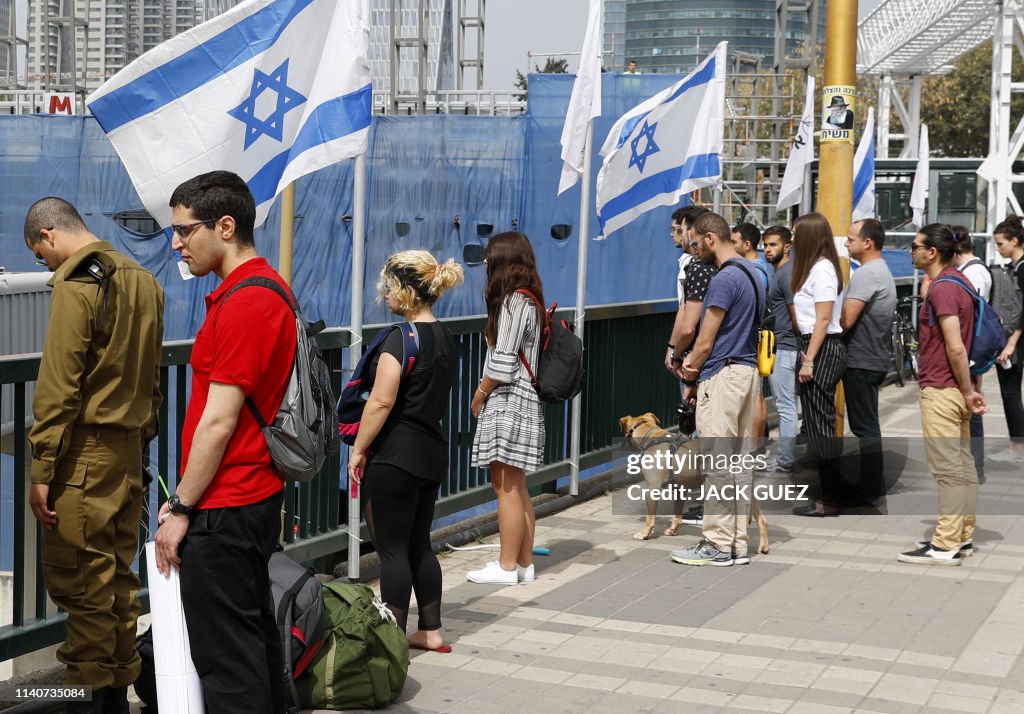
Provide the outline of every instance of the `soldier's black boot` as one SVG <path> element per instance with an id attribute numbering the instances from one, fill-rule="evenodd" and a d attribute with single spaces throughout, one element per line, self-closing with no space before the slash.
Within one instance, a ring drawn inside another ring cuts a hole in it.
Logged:
<path id="1" fill-rule="evenodd" d="M 101 714 L 129 714 L 130 710 L 127 698 L 127 687 L 109 687 L 104 690 L 105 694 Z"/>

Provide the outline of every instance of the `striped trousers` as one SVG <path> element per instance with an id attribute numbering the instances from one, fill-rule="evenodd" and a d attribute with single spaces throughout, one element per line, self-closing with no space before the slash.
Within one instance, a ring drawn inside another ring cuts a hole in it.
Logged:
<path id="1" fill-rule="evenodd" d="M 840 480 L 840 458 L 842 454 L 842 443 L 835 433 L 836 412 L 835 399 L 837 385 L 846 370 L 847 350 L 839 335 L 827 335 L 814 360 L 813 380 L 799 384 L 802 411 L 811 449 L 817 458 L 822 501 L 831 505 L 838 503 Z M 810 340 L 810 335 L 800 335 L 801 354 L 806 353 Z M 797 367 L 798 372 L 802 363 L 801 358 Z"/>

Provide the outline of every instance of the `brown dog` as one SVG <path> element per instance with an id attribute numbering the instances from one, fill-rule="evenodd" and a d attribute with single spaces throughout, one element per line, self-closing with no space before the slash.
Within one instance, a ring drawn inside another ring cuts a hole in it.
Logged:
<path id="1" fill-rule="evenodd" d="M 636 416 L 624 416 L 619 421 L 628 448 L 643 454 L 674 454 L 682 450 L 696 452 L 699 448 L 696 440 L 679 443 L 679 437 L 661 428 L 659 418 L 651 412 Z M 688 492 L 694 492 L 700 488 L 701 476 L 699 470 L 685 470 L 679 473 L 669 467 L 659 468 L 640 464 L 646 489 L 659 489 L 664 487 L 672 480 Z M 765 554 L 769 553 L 768 523 L 756 500 L 751 499 L 748 524 L 756 519 L 760 538 L 758 553 Z M 658 501 L 648 496 L 646 500 L 647 514 L 644 528 L 633 535 L 634 539 L 645 540 L 650 538 L 654 530 Z M 665 535 L 676 535 L 680 525 L 684 499 L 673 499 L 673 516 L 670 526 L 664 531 Z"/>

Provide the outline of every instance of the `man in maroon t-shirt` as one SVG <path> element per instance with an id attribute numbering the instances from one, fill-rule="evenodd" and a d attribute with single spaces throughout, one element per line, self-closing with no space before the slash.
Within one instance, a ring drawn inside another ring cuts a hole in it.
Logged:
<path id="1" fill-rule="evenodd" d="M 974 301 L 971 287 L 938 281 L 945 278 L 963 282 L 963 277 L 952 265 L 955 249 L 954 235 L 946 225 L 932 224 L 921 228 L 910 246 L 914 266 L 924 271 L 932 283 L 920 312 L 919 386 L 922 429 L 928 463 L 939 488 L 939 513 L 937 525 L 931 540 L 897 556 L 900 562 L 948 565 L 960 565 L 964 556 L 972 555 L 978 493 L 978 478 L 970 448 L 969 421 L 972 413 L 983 414 L 987 408 L 970 375 L 968 353 L 974 322 Z"/>
<path id="2" fill-rule="evenodd" d="M 218 274 L 223 283 L 206 298 L 207 316 L 195 339 L 191 357 L 193 383 L 182 435 L 182 473 L 175 492 L 161 508 L 156 543 L 158 570 L 166 575 L 172 566 L 180 571 L 181 594 L 193 661 L 201 680 L 207 711 L 278 714 L 285 709 L 284 671 L 267 564 L 280 534 L 283 484 L 273 467 L 267 445 L 246 398 L 272 423 L 291 374 L 296 346 L 295 317 L 286 302 L 270 288 L 246 285 L 228 300 L 226 295 L 245 278 L 266 277 L 288 288 L 266 260 L 256 254 L 254 242 L 255 202 L 247 184 L 233 172 L 217 171 L 195 177 L 176 188 L 171 197 L 173 246 L 193 275 Z"/>

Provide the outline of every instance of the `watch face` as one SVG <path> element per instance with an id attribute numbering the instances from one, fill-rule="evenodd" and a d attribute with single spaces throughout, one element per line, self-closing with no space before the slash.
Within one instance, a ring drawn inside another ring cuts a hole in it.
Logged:
<path id="1" fill-rule="evenodd" d="M 181 503 L 180 498 L 174 493 L 168 500 L 167 502 L 169 510 L 177 513 L 186 514 L 190 514 L 194 508 L 185 506 Z"/>

